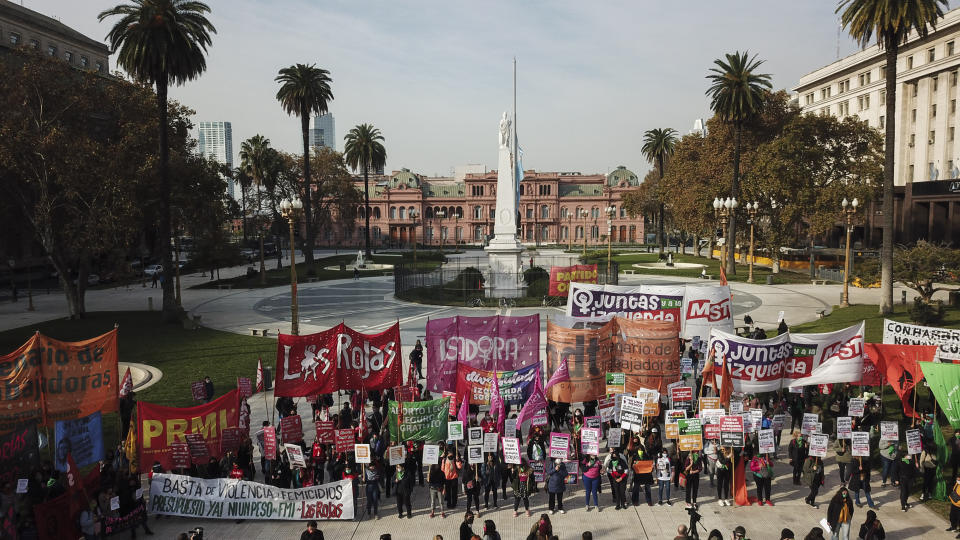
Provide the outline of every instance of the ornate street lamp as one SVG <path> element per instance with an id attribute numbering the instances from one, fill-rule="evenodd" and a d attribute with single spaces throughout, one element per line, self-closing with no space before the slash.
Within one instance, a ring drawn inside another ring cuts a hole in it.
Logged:
<path id="1" fill-rule="evenodd" d="M 608 216 L 607 223 L 608 250 L 607 259 L 607 283 L 610 283 L 612 275 L 611 265 L 612 247 L 612 222 L 616 209 L 612 206 L 608 206 L 605 210 Z"/>
<path id="2" fill-rule="evenodd" d="M 850 259 L 851 251 L 851 242 L 853 219 L 859 205 L 859 201 L 856 197 L 850 203 L 845 197 L 841 203 L 843 211 L 845 215 L 846 227 L 846 240 L 843 279 L 843 289 L 841 307 L 849 307 L 849 296 L 848 292 L 849 280 L 849 275 L 852 268 Z"/>
<path id="3" fill-rule="evenodd" d="M 723 200 L 715 198 L 713 202 L 713 206 L 715 211 L 715 215 L 719 218 L 724 236 L 724 241 L 721 252 L 721 267 L 726 273 L 727 267 L 727 255 L 730 242 L 733 240 L 726 237 L 728 233 L 727 226 L 729 220 L 733 215 L 734 210 L 740 205 L 736 199 L 729 197 Z"/>
<path id="4" fill-rule="evenodd" d="M 418 224 L 417 221 L 420 215 L 418 211 L 416 209 L 409 211 L 409 217 L 411 221 L 412 234 L 413 252 L 414 268 L 416 268 L 417 260 L 417 245 L 416 228 Z"/>
<path id="5" fill-rule="evenodd" d="M 294 230 L 295 224 L 302 211 L 302 203 L 299 198 L 295 197 L 292 201 L 287 199 L 283 199 L 280 204 L 281 215 L 288 220 L 290 238 L 291 274 L 291 333 L 294 335 L 299 335 L 298 312 L 297 280 L 295 261 L 295 245 Z"/>
<path id="6" fill-rule="evenodd" d="M 752 203 L 748 202 L 746 206 L 749 218 L 748 219 L 748 223 L 750 226 L 749 263 L 748 283 L 754 283 L 754 232 L 755 218 L 759 207 L 757 202 L 755 201 Z"/>

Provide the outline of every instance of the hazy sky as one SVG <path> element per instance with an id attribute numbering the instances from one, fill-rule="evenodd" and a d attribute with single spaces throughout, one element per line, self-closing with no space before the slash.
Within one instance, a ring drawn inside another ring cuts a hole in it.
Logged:
<path id="1" fill-rule="evenodd" d="M 839 27 L 835 1 L 738 0 L 677 2 L 655 1 L 459 1 L 263 0 L 208 0 L 216 30 L 206 70 L 199 80 L 171 90 L 171 96 L 197 111 L 195 119 L 232 121 L 235 155 L 242 140 L 260 132 L 279 149 L 300 152 L 299 120 L 284 113 L 275 99 L 277 69 L 296 63 L 313 63 L 332 72 L 334 100 L 328 105 L 336 118 L 338 151 L 343 149 L 343 136 L 354 124 L 371 123 L 384 133 L 388 171 L 403 167 L 429 175 L 449 175 L 454 165 L 478 162 L 495 169 L 497 158 L 497 125 L 501 112 L 512 107 L 512 58 L 518 59 L 518 123 L 525 168 L 549 171 L 607 172 L 622 163 L 642 176 L 649 168 L 639 151 L 644 130 L 668 126 L 686 134 L 696 118 L 710 116 L 705 77 L 714 59 L 734 50 L 747 50 L 766 60 L 761 70 L 772 75 L 775 88 L 791 88 L 802 75 L 833 61 L 858 49 Z M 98 23 L 97 14 L 120 0 L 22 0 L 25 6 L 56 18 L 91 37 L 103 40 L 112 22 Z"/>

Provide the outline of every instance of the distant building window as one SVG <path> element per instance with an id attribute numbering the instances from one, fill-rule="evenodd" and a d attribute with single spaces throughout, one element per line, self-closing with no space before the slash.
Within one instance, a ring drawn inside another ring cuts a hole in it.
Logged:
<path id="1" fill-rule="evenodd" d="M 908 177 L 912 182 L 914 178 L 914 165 L 910 164 L 908 168 Z"/>
<path id="2" fill-rule="evenodd" d="M 534 212 L 533 208 L 529 207 L 526 210 L 526 218 L 529 219 L 533 219 L 534 217 Z"/>
<path id="3" fill-rule="evenodd" d="M 813 93 L 809 93 L 805 95 L 805 105 L 809 105 L 813 103 L 815 98 Z"/>
<path id="4" fill-rule="evenodd" d="M 918 83 L 913 83 L 911 86 L 911 97 L 917 97 L 918 93 Z"/>
<path id="5" fill-rule="evenodd" d="M 950 141 L 953 141 L 954 139 L 955 132 L 955 128 L 953 127 L 949 127 L 948 130 L 948 136 Z"/>
<path id="6" fill-rule="evenodd" d="M 599 218 L 599 208 L 594 207 L 591 211 L 591 217 L 595 219 Z"/>
<path id="7" fill-rule="evenodd" d="M 21 37 L 19 33 L 13 32 L 8 33 L 8 37 L 10 44 L 15 45 L 19 44 Z"/>
<path id="8" fill-rule="evenodd" d="M 57 47 L 53 45 L 48 45 L 47 52 L 48 56 L 56 56 L 57 52 Z"/>
<path id="9" fill-rule="evenodd" d="M 96 62 L 95 67 L 96 71 L 102 73 L 104 70 L 103 64 L 100 62 Z"/>
<path id="10" fill-rule="evenodd" d="M 473 196 L 483 196 L 483 186 L 481 185 L 474 185 L 472 186 L 471 187 L 471 191 Z"/>
<path id="11" fill-rule="evenodd" d="M 936 49 L 932 48 L 927 50 L 927 62 L 933 62 L 935 59 L 935 50 Z"/>
<path id="12" fill-rule="evenodd" d="M 929 133 L 929 138 L 928 143 L 931 144 L 935 143 L 936 136 L 935 138 L 936 132 L 932 129 Z"/>
<path id="13" fill-rule="evenodd" d="M 89 61 L 85 56 L 81 56 L 80 59 L 80 66 L 85 68 L 86 67 L 88 66 L 89 62 Z"/>
<path id="14" fill-rule="evenodd" d="M 911 133 L 910 136 L 909 140 L 909 144 L 910 146 L 914 146 L 915 142 L 915 134 Z"/>
<path id="15" fill-rule="evenodd" d="M 36 39 L 31 39 L 29 42 L 30 47 L 36 50 L 39 50 L 40 45 L 40 41 Z"/>
<path id="16" fill-rule="evenodd" d="M 950 75 L 950 83 L 951 87 L 956 87 L 957 85 L 958 73 L 957 71 L 953 71 Z"/>
<path id="17" fill-rule="evenodd" d="M 539 194 L 542 196 L 547 196 L 551 195 L 551 187 L 548 183 L 547 185 L 540 185 L 539 188 Z"/>
<path id="18" fill-rule="evenodd" d="M 879 126 L 882 130 L 885 126 L 885 116 L 880 116 L 879 119 Z"/>
<path id="19" fill-rule="evenodd" d="M 947 56 L 952 56 L 954 53 L 954 41 L 948 41 L 946 45 L 946 52 Z"/>
<path id="20" fill-rule="evenodd" d="M 937 113 L 937 108 L 936 104 L 932 104 L 934 105 L 931 105 L 931 117 L 934 118 L 936 117 Z"/>
<path id="21" fill-rule="evenodd" d="M 913 56 L 910 56 L 906 58 L 907 64 L 907 69 L 913 69 L 914 62 L 913 61 Z"/>
<path id="22" fill-rule="evenodd" d="M 934 76 L 930 79 L 932 79 L 932 88 L 934 92 L 936 92 L 938 88 L 938 76 Z"/>
<path id="23" fill-rule="evenodd" d="M 546 205 L 542 205 L 540 211 L 540 218 L 543 219 L 548 219 L 549 217 L 549 207 Z"/>
<path id="24" fill-rule="evenodd" d="M 886 104 L 886 91 L 884 90 L 879 92 L 879 103 L 881 106 Z"/>
<path id="25" fill-rule="evenodd" d="M 953 114 L 956 112 L 956 99 L 952 99 L 951 102 L 950 109 L 950 113 Z"/>
<path id="26" fill-rule="evenodd" d="M 73 53 L 67 50 L 64 54 L 64 58 L 68 63 L 72 63 L 73 59 Z"/>
<path id="27" fill-rule="evenodd" d="M 916 121 L 916 109 L 912 109 L 911 112 L 911 122 L 915 123 Z"/>

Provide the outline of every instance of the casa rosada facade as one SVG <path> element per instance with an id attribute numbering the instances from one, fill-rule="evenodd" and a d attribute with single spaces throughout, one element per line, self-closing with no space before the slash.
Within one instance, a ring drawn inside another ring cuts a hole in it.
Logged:
<path id="1" fill-rule="evenodd" d="M 369 177 L 371 245 L 382 247 L 408 246 L 415 239 L 421 247 L 460 244 L 484 245 L 493 232 L 496 197 L 497 171 L 464 174 L 462 178 L 425 177 L 403 169 L 388 175 Z M 608 230 L 607 208 L 614 208 L 610 226 L 610 235 L 613 243 L 642 243 L 644 238 L 644 216 L 629 216 L 622 206 L 622 195 L 639 186 L 639 178 L 631 171 L 621 166 L 608 174 L 585 175 L 574 172 L 546 172 L 526 171 L 519 187 L 520 240 L 527 245 L 552 244 L 572 244 L 582 247 L 585 235 L 587 246 L 606 245 Z M 318 244 L 329 246 L 360 246 L 363 242 L 364 209 L 361 205 L 354 227 L 349 230 L 338 222 L 319 231 Z M 355 177 L 357 189 L 363 191 L 363 177 Z"/>

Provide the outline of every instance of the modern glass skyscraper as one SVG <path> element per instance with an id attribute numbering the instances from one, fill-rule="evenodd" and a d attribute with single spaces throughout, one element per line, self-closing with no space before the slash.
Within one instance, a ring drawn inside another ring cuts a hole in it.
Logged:
<path id="1" fill-rule="evenodd" d="M 198 138 L 200 154 L 233 168 L 232 127 L 230 122 L 216 121 L 212 122 L 199 122 L 199 131 Z M 227 192 L 231 197 L 235 197 L 235 190 L 234 181 L 228 178 Z"/>
<path id="2" fill-rule="evenodd" d="M 329 112 L 313 118 L 313 125 L 309 132 L 309 143 L 312 148 L 326 147 L 336 151 L 335 119 L 333 115 Z"/>

